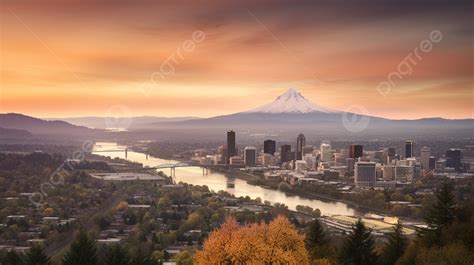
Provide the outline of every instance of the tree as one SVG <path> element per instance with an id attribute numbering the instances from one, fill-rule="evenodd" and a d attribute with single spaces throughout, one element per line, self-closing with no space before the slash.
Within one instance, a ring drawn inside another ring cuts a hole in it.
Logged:
<path id="1" fill-rule="evenodd" d="M 131 259 L 129 263 L 131 265 L 148 265 L 157 264 L 157 263 L 152 257 L 150 253 L 146 252 L 143 251 L 142 247 L 138 247 L 134 253 L 133 254 Z"/>
<path id="2" fill-rule="evenodd" d="M 196 264 L 309 264 L 308 254 L 305 248 L 304 237 L 298 233 L 294 226 L 285 217 L 279 216 L 268 224 L 264 223 L 242 226 L 237 223 L 234 218 L 228 218 L 226 222 L 217 230 L 212 232 L 204 243 L 203 250 L 198 252 L 195 257 Z"/>
<path id="3" fill-rule="evenodd" d="M 7 252 L 2 261 L 1 264 L 12 265 L 22 265 L 24 264 L 22 259 L 19 254 L 18 254 L 13 250 L 9 250 L 11 251 Z"/>
<path id="4" fill-rule="evenodd" d="M 97 248 L 95 242 L 88 237 L 86 233 L 82 230 L 80 230 L 75 240 L 71 245 L 69 250 L 63 258 L 63 265 L 96 265 L 98 262 Z"/>
<path id="5" fill-rule="evenodd" d="M 367 229 L 360 219 L 353 225 L 353 229 L 346 238 L 341 251 L 340 256 L 340 260 L 341 264 L 354 265 L 369 265 L 376 264 L 377 260 L 377 256 L 374 251 L 374 239 L 371 233 L 371 229 Z"/>
<path id="6" fill-rule="evenodd" d="M 425 219 L 428 226 L 428 228 L 419 229 L 418 231 L 423 243 L 430 247 L 434 245 L 443 245 L 443 240 L 440 240 L 442 230 L 446 228 L 454 222 L 455 218 L 456 205 L 454 199 L 454 194 L 453 187 L 445 181 L 442 186 L 436 191 L 435 196 L 436 199 L 433 205 L 430 207 L 425 215 Z"/>
<path id="7" fill-rule="evenodd" d="M 384 246 L 383 251 L 382 258 L 383 256 L 383 262 L 388 265 L 395 264 L 399 258 L 403 255 L 408 245 L 408 240 L 403 234 L 403 229 L 402 225 L 399 221 L 393 229 L 393 232 L 387 235 L 387 241 Z"/>
<path id="8" fill-rule="evenodd" d="M 26 255 L 25 262 L 28 265 L 47 265 L 51 264 L 51 261 L 49 257 L 45 254 L 44 249 L 41 245 L 37 244 L 36 244 L 31 247 L 29 251 Z"/>
<path id="9" fill-rule="evenodd" d="M 306 234 L 305 243 L 307 248 L 310 255 L 313 260 L 321 258 L 327 258 L 333 254 L 333 249 L 329 245 L 329 239 L 326 234 L 323 227 L 322 227 L 321 223 L 317 218 L 310 224 Z"/>
<path id="10" fill-rule="evenodd" d="M 130 258 L 127 251 L 119 244 L 115 244 L 107 248 L 105 252 L 104 265 L 128 265 L 130 260 Z"/>
<path id="11" fill-rule="evenodd" d="M 444 182 L 440 189 L 435 193 L 436 198 L 436 202 L 434 204 L 429 210 L 425 218 L 428 225 L 432 229 L 439 230 L 444 227 L 450 225 L 454 221 L 455 217 L 455 208 L 454 193 L 452 185 L 451 185 L 446 182 Z"/>
<path id="12" fill-rule="evenodd" d="M 192 265 L 193 263 L 193 257 L 191 252 L 184 250 L 177 254 L 175 258 L 175 261 L 177 265 Z"/>
<path id="13" fill-rule="evenodd" d="M 327 245 L 329 242 L 329 240 L 319 220 L 315 219 L 310 225 L 308 230 L 306 234 L 305 242 L 308 249 L 313 249 L 314 247 Z"/>

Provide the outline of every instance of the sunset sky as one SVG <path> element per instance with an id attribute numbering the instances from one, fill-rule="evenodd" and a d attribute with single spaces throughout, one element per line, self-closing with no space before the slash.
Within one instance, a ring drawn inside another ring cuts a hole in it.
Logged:
<path id="1" fill-rule="evenodd" d="M 2 0 L 0 4 L 1 33 L 0 60 L 0 112 L 16 112 L 39 117 L 106 116 L 113 106 L 126 106 L 131 115 L 178 116 L 197 116 L 206 117 L 248 110 L 271 101 L 290 87 L 297 89 L 307 98 L 316 103 L 333 109 L 344 110 L 353 105 L 363 106 L 370 115 L 392 118 L 419 118 L 423 117 L 472 118 L 474 105 L 473 84 L 473 1 L 275 1 L 199 1 L 119 0 L 110 1 L 72 0 Z M 383 95 L 376 89 L 415 48 L 420 53 L 411 66 L 413 72 L 395 80 L 391 90 Z M 430 41 L 433 48 L 427 52 L 419 51 L 420 44 L 435 30 L 441 32 L 443 38 L 437 42 Z"/>

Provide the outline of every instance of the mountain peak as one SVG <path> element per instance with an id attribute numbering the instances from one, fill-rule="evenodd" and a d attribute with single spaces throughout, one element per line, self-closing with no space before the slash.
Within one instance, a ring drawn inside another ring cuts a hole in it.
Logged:
<path id="1" fill-rule="evenodd" d="M 337 112 L 313 103 L 305 98 L 300 92 L 293 88 L 289 88 L 285 93 L 279 96 L 272 102 L 252 110 L 246 112 L 251 113 L 259 112 L 263 113 L 305 113 L 316 112 L 333 113 Z"/>

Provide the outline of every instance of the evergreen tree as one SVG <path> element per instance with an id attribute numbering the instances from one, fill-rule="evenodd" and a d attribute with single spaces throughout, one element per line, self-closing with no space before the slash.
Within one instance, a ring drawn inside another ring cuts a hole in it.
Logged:
<path id="1" fill-rule="evenodd" d="M 28 265 L 47 265 L 51 264 L 51 261 L 44 251 L 44 249 L 41 245 L 37 244 L 35 244 L 35 245 L 31 247 L 29 252 L 26 255 L 25 263 Z"/>
<path id="2" fill-rule="evenodd" d="M 353 229 L 346 238 L 340 254 L 340 260 L 341 264 L 348 265 L 369 265 L 376 264 L 377 260 L 377 256 L 374 251 L 374 239 L 371 234 L 371 230 L 366 228 L 362 221 L 359 219 L 353 227 Z"/>
<path id="3" fill-rule="evenodd" d="M 425 245 L 430 247 L 434 245 L 438 245 L 440 246 L 444 244 L 444 242 L 440 240 L 442 232 L 442 230 L 454 222 L 455 218 L 455 214 L 456 208 L 454 192 L 452 186 L 446 182 L 435 192 L 436 202 L 429 208 L 425 218 L 428 228 L 424 228 L 418 229 L 418 233 L 421 240 Z"/>
<path id="4" fill-rule="evenodd" d="M 393 228 L 393 232 L 387 235 L 387 241 L 385 244 L 383 251 L 383 258 L 384 264 L 391 265 L 395 264 L 399 258 L 403 255 L 407 247 L 408 243 L 408 239 L 403 235 L 402 226 L 399 221 L 396 226 Z"/>
<path id="5" fill-rule="evenodd" d="M 22 259 L 19 254 L 14 251 L 15 250 L 11 250 L 7 253 L 6 253 L 4 257 L 2 262 L 0 264 L 11 265 L 23 265 L 24 263 Z"/>
<path id="6" fill-rule="evenodd" d="M 430 208 L 426 217 L 425 218 L 427 223 L 431 229 L 438 230 L 450 224 L 454 221 L 455 217 L 455 199 L 453 187 L 445 181 L 441 187 L 435 194 L 436 198 L 435 204 Z"/>
<path id="7" fill-rule="evenodd" d="M 128 265 L 130 260 L 130 258 L 128 253 L 122 246 L 118 244 L 114 244 L 113 246 L 107 248 L 105 252 L 107 252 L 105 254 L 104 265 Z"/>
<path id="8" fill-rule="evenodd" d="M 63 265 L 95 265 L 98 263 L 98 259 L 97 248 L 95 242 L 87 236 L 87 235 L 82 229 L 77 236 L 75 240 L 71 245 L 69 250 L 63 258 Z"/>
<path id="9" fill-rule="evenodd" d="M 315 219 L 310 225 L 308 230 L 306 234 L 305 242 L 307 246 L 308 249 L 313 249 L 314 247 L 323 246 L 327 245 L 329 242 L 329 240 L 319 220 Z"/>

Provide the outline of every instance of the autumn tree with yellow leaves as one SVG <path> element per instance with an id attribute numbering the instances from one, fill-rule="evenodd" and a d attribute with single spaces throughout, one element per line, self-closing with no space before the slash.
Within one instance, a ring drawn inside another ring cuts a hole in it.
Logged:
<path id="1" fill-rule="evenodd" d="M 299 234 L 295 228 L 285 217 L 279 216 L 268 224 L 264 223 L 248 225 L 239 225 L 234 218 L 230 217 L 226 221 L 219 229 L 211 233 L 204 244 L 203 250 L 198 252 L 195 257 L 196 264 L 309 264 L 309 260 L 308 253 L 305 248 L 304 236 Z"/>

